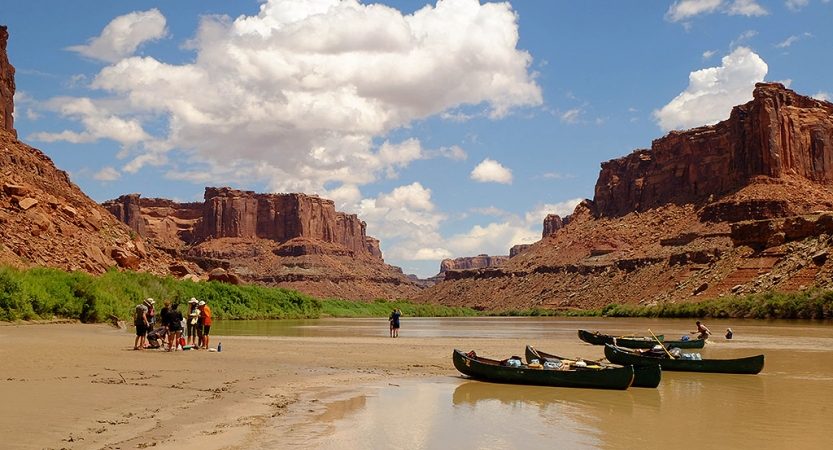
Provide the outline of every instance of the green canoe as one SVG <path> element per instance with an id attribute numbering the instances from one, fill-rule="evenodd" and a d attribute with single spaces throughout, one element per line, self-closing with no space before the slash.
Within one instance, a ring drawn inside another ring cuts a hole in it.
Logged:
<path id="1" fill-rule="evenodd" d="M 634 341 L 640 341 L 648 343 L 648 342 L 652 343 L 648 348 L 657 342 L 653 336 L 646 336 L 638 337 L 633 335 L 621 336 L 615 336 L 582 330 L 578 330 L 578 337 L 583 341 L 595 345 L 602 345 L 607 344 L 614 345 L 614 339 L 620 340 L 623 339 L 628 339 Z M 658 335 L 655 337 L 661 341 L 664 340 L 664 335 Z"/>
<path id="2" fill-rule="evenodd" d="M 653 388 L 657 388 L 661 380 L 661 369 L 658 362 L 658 364 L 634 367 L 634 379 L 631 387 Z M 537 359 L 541 363 L 548 361 L 556 361 L 560 362 L 567 361 L 575 361 L 578 359 L 572 358 L 565 358 L 538 350 L 527 344 L 525 352 L 525 356 L 527 363 Z M 622 366 L 592 361 L 588 364 L 592 366 L 601 366 L 605 368 L 617 368 Z M 592 368 L 583 370 L 594 370 Z"/>
<path id="3" fill-rule="evenodd" d="M 652 337 L 650 339 L 636 338 L 624 338 L 614 338 L 612 345 L 628 348 L 639 349 L 646 349 L 651 348 L 659 343 L 657 340 Z M 697 349 L 704 348 L 705 339 L 690 339 L 688 340 L 680 340 L 674 341 L 662 340 L 661 342 L 668 348 L 673 347 L 691 349 Z"/>
<path id="4" fill-rule="evenodd" d="M 605 344 L 605 356 L 611 363 L 636 366 L 651 365 L 659 363 L 663 371 L 680 371 L 743 374 L 757 374 L 762 371 L 764 364 L 764 355 L 760 355 L 735 359 L 686 359 L 680 358 L 672 359 L 664 352 L 658 354 L 644 353 L 637 350 L 631 350 Z"/>
<path id="5" fill-rule="evenodd" d="M 540 364 L 531 366 L 527 364 L 521 364 L 520 359 L 510 358 L 518 362 L 518 366 L 509 365 L 509 360 L 497 360 L 485 358 L 476 355 L 474 351 L 467 353 L 454 349 L 453 354 L 453 362 L 456 369 L 463 374 L 482 381 L 516 384 L 579 388 L 612 389 L 624 390 L 631 386 L 634 376 L 634 370 L 632 366 L 599 370 L 558 370 L 545 368 Z"/>

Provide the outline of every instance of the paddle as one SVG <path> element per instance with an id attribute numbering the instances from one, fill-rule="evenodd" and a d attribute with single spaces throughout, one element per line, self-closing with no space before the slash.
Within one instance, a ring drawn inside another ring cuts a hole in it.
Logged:
<path id="1" fill-rule="evenodd" d="M 665 347 L 663 343 L 662 343 L 650 329 L 648 329 L 648 330 L 654 338 L 659 344 L 663 349 L 670 359 L 674 360 L 675 359 Z"/>

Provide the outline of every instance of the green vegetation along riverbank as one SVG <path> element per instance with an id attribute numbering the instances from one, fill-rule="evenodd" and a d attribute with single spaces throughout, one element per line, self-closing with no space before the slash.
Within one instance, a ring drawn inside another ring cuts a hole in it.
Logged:
<path id="1" fill-rule="evenodd" d="M 157 300 L 157 310 L 161 308 L 164 300 L 182 304 L 192 297 L 205 301 L 211 306 L 215 319 L 224 320 L 319 318 L 323 316 L 352 317 L 388 316 L 393 308 L 399 308 L 406 316 L 417 317 L 474 316 L 479 314 L 472 309 L 440 306 L 402 301 L 377 300 L 369 303 L 333 299 L 321 300 L 292 290 L 249 285 L 238 286 L 214 282 L 197 282 L 177 280 L 171 277 L 164 278 L 145 273 L 110 271 L 98 277 L 81 272 L 69 273 L 57 269 L 37 268 L 23 271 L 8 267 L 0 267 L 0 321 L 70 319 L 87 323 L 110 322 L 114 316 L 130 322 L 136 305 L 149 297 Z"/>
<path id="2" fill-rule="evenodd" d="M 745 296 L 733 296 L 696 302 L 642 306 L 610 304 L 600 310 L 575 310 L 565 311 L 538 309 L 523 311 L 482 312 L 467 308 L 414 303 L 406 300 L 389 301 L 381 299 L 370 302 L 357 302 L 334 299 L 321 300 L 292 290 L 249 285 L 238 286 L 213 282 L 182 281 L 171 277 L 160 277 L 145 273 L 110 271 L 100 276 L 93 276 L 82 272 L 68 273 L 57 269 L 37 268 L 23 271 L 8 267 L 0 267 L 0 321 L 68 319 L 91 323 L 112 321 L 114 317 L 130 321 L 135 305 L 149 297 L 158 300 L 157 308 L 161 310 L 161 302 L 167 299 L 174 303 L 183 303 L 192 297 L 204 300 L 211 305 L 215 318 L 231 320 L 318 318 L 323 316 L 342 317 L 386 317 L 396 307 L 407 317 L 493 316 L 597 316 L 620 317 L 797 319 L 825 320 L 833 318 L 833 291 L 814 290 L 786 293 L 770 292 Z"/>

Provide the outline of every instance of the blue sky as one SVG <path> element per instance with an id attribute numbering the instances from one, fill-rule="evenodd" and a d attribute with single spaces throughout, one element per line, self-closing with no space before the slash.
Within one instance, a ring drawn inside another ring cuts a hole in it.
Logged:
<path id="1" fill-rule="evenodd" d="M 833 3 L 829 0 L 532 1 L 490 2 L 471 0 L 357 2 L 353 0 L 256 0 L 92 1 L 29 0 L 9 2 L 0 13 L 0 25 L 9 26 L 8 54 L 16 70 L 15 125 L 21 140 L 45 152 L 87 195 L 100 202 L 130 193 L 186 201 L 201 201 L 205 186 L 223 186 L 260 192 L 303 192 L 333 199 L 340 211 L 358 214 L 367 224 L 367 234 L 380 239 L 385 261 L 425 278 L 438 272 L 441 259 L 482 254 L 507 255 L 511 246 L 540 240 L 543 218 L 549 213 L 568 215 L 581 199 L 592 197 L 601 162 L 627 155 L 670 131 L 715 123 L 728 117 L 732 106 L 750 101 L 755 82 L 779 81 L 801 94 L 829 101 L 833 96 Z"/>

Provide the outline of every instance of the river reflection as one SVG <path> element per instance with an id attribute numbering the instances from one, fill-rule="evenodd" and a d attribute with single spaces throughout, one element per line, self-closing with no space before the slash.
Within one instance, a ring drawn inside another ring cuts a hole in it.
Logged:
<path id="1" fill-rule="evenodd" d="M 374 386 L 329 401 L 315 418 L 302 448 L 373 449 L 401 448 L 418 449 L 520 449 L 555 448 L 578 449 L 810 449 L 831 448 L 829 426 L 833 410 L 833 329 L 828 322 L 731 322 L 736 340 L 714 339 L 701 352 L 704 357 L 729 358 L 765 353 L 765 369 L 757 375 L 706 374 L 665 371 L 658 389 L 631 388 L 626 391 L 593 390 L 493 384 L 456 376 L 430 380 L 408 380 Z M 511 318 L 477 319 L 411 319 L 403 322 L 403 342 L 410 335 L 467 337 L 523 338 L 547 352 L 562 353 L 558 345 L 600 353 L 598 348 L 577 342 L 576 332 L 579 328 L 617 333 L 650 328 L 664 331 L 667 337 L 685 333 L 692 328 L 689 320 Z M 378 319 L 341 320 L 296 325 L 298 329 L 324 336 L 340 335 L 352 329 L 352 335 L 386 336 L 387 330 Z M 720 330 L 721 321 L 708 321 L 712 330 Z"/>

